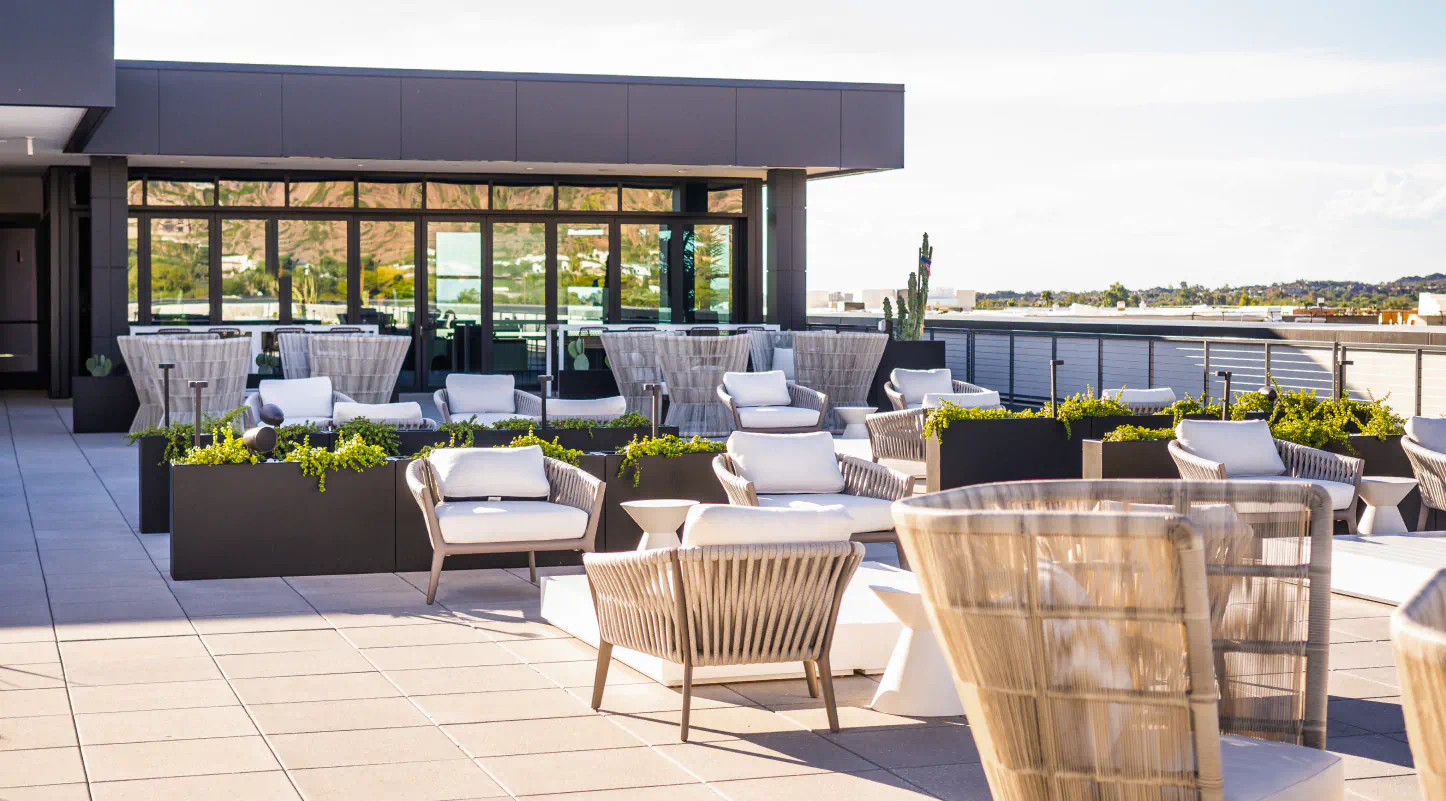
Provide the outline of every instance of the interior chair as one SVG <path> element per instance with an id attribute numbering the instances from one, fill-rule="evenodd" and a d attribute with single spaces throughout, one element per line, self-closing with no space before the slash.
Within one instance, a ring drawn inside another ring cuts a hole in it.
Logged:
<path id="1" fill-rule="evenodd" d="M 788 381 L 782 369 L 763 372 L 729 372 L 724 374 L 723 381 L 717 388 L 717 394 L 733 419 L 735 430 L 747 432 L 796 433 L 816 431 L 820 430 L 827 406 L 827 398 L 824 394 Z"/>

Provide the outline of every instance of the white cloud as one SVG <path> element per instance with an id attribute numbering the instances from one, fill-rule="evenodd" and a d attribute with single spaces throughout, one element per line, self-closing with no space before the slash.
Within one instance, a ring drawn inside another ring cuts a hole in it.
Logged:
<path id="1" fill-rule="evenodd" d="M 1372 139 L 1396 137 L 1426 136 L 1441 134 L 1446 134 L 1446 123 L 1434 124 L 1393 126 L 1342 133 L 1340 138 L 1349 139 Z"/>
<path id="2" fill-rule="evenodd" d="M 1407 169 L 1380 172 L 1368 188 L 1339 190 L 1326 204 L 1321 214 L 1322 221 L 1328 223 L 1383 224 L 1392 225 L 1429 223 L 1446 220 L 1446 163 L 1427 163 Z"/>

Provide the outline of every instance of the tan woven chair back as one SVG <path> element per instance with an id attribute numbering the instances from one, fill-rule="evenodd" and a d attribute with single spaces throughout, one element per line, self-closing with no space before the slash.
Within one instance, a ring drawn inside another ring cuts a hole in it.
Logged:
<path id="1" fill-rule="evenodd" d="M 389 403 L 411 339 L 405 336 L 312 334 L 308 338 L 307 343 L 311 376 L 329 376 L 335 391 L 347 395 L 358 403 L 375 404 Z"/>
<path id="2" fill-rule="evenodd" d="M 678 426 L 683 436 L 725 436 L 733 430 L 731 415 L 717 396 L 716 389 L 722 382 L 724 373 L 744 371 L 747 362 L 749 338 L 741 335 L 700 336 L 658 335 L 655 339 L 660 371 L 668 389 L 669 407 L 665 424 Z"/>
<path id="3" fill-rule="evenodd" d="M 843 422 L 832 407 L 866 405 L 868 394 L 889 337 L 881 333 L 808 331 L 794 333 L 795 381 L 801 385 L 828 395 L 830 407 L 823 426 L 832 431 L 842 430 Z"/>
<path id="4" fill-rule="evenodd" d="M 1013 801 L 1058 801 L 1062 799 L 1221 799 L 1221 767 L 1203 539 L 1189 518 L 1159 510 L 1102 512 L 999 501 L 970 487 L 901 501 L 895 505 L 895 517 L 941 645 L 958 684 L 993 797 Z"/>
<path id="5" fill-rule="evenodd" d="M 251 366 L 251 338 L 212 338 L 203 339 L 155 336 L 139 337 L 141 357 L 145 361 L 150 393 L 159 405 L 164 403 L 161 371 L 155 366 L 167 362 L 177 365 L 170 372 L 170 405 L 172 422 L 195 422 L 195 393 L 187 384 L 194 379 L 209 382 L 202 390 L 201 407 L 203 417 L 223 415 L 244 404 L 247 375 Z"/>
<path id="6" fill-rule="evenodd" d="M 601 340 L 620 393 L 626 400 L 627 411 L 640 413 L 651 418 L 651 395 L 642 389 L 645 383 L 656 383 L 661 380 L 655 343 L 657 335 L 652 332 L 609 332 L 601 334 Z"/>
<path id="7" fill-rule="evenodd" d="M 1446 569 L 1439 572 L 1393 614 L 1391 628 L 1401 685 L 1405 722 L 1423 798 L 1429 801 L 1446 801 Z"/>

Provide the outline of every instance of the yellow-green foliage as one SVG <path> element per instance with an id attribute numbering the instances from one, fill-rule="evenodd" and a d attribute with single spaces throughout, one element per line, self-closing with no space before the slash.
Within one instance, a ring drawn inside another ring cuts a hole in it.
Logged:
<path id="1" fill-rule="evenodd" d="M 1161 428 L 1157 429 L 1133 425 L 1121 425 L 1104 435 L 1102 440 L 1106 442 L 1161 441 L 1175 440 L 1175 431 L 1171 428 Z"/>
<path id="2" fill-rule="evenodd" d="M 310 445 L 308 437 L 302 444 L 286 454 L 284 461 L 300 464 L 303 475 L 317 477 L 319 491 L 325 492 L 326 472 L 350 469 L 360 473 L 367 468 L 381 465 L 387 461 L 387 455 L 381 446 L 366 443 L 359 435 L 348 439 L 338 439 L 335 450 Z"/>
<path id="3" fill-rule="evenodd" d="M 195 465 L 255 464 L 260 461 L 259 456 L 249 450 L 231 428 L 218 428 L 213 430 L 213 438 L 210 444 L 197 448 L 192 447 L 174 464 Z"/>
<path id="4" fill-rule="evenodd" d="M 622 477 L 630 466 L 633 470 L 633 486 L 638 486 L 641 474 L 641 458 L 648 456 L 660 456 L 666 458 L 672 458 L 691 453 L 717 453 L 726 450 L 726 445 L 696 436 L 686 440 L 676 435 L 666 435 L 655 438 L 634 436 L 628 444 L 619 448 L 617 452 L 625 456 L 617 476 Z"/>
<path id="5" fill-rule="evenodd" d="M 558 437 L 550 442 L 537 436 L 530 428 L 526 435 L 516 437 L 506 446 L 498 446 L 512 448 L 534 446 L 539 446 L 545 456 L 559 460 L 575 466 L 579 465 L 583 454 L 582 450 L 570 449 L 561 446 Z"/>

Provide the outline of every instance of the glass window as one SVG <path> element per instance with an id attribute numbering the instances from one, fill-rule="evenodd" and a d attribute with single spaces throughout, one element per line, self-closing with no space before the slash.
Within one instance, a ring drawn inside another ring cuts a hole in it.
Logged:
<path id="1" fill-rule="evenodd" d="M 413 209 L 422 207 L 422 191 L 420 183 L 397 183 L 359 182 L 357 189 L 360 208 L 388 208 Z"/>
<path id="2" fill-rule="evenodd" d="M 481 341 L 482 241 L 481 224 L 476 222 L 429 222 L 427 230 L 428 239 L 427 308 L 428 317 L 426 347 L 429 385 L 440 386 L 449 372 L 479 372 L 482 365 Z"/>
<path id="3" fill-rule="evenodd" d="M 672 322 L 669 280 L 669 261 L 671 230 L 669 225 L 647 224 L 624 224 L 620 226 L 621 264 L 621 322 Z"/>
<path id="4" fill-rule="evenodd" d="M 504 210 L 550 210 L 554 208 L 554 186 L 511 186 L 493 185 L 492 190 L 493 209 Z"/>
<path id="5" fill-rule="evenodd" d="M 743 191 L 741 187 L 736 189 L 712 190 L 708 192 L 708 212 L 713 213 L 743 214 Z"/>
<path id="6" fill-rule="evenodd" d="M 516 222 L 497 222 L 492 226 L 493 314 L 494 334 L 492 372 L 512 374 L 530 384 L 544 369 L 545 358 L 546 284 L 546 225 L 542 223 Z"/>
<path id="7" fill-rule="evenodd" d="M 215 195 L 215 183 L 207 181 L 174 181 L 152 180 L 147 182 L 146 203 L 152 206 L 213 206 Z"/>
<path id="8" fill-rule="evenodd" d="M 558 190 L 558 208 L 564 210 L 601 211 L 616 211 L 618 207 L 618 191 L 616 187 L 561 186 Z"/>
<path id="9" fill-rule="evenodd" d="M 627 211 L 674 211 L 673 189 L 667 188 L 649 188 L 623 187 L 622 192 L 622 210 Z"/>
<path id="10" fill-rule="evenodd" d="M 292 323 L 337 324 L 346 311 L 348 290 L 347 281 L 348 246 L 347 241 L 347 223 L 343 220 L 281 220 L 278 224 L 278 257 L 281 279 L 290 283 L 290 304 Z"/>
<path id="11" fill-rule="evenodd" d="M 352 181 L 301 181 L 290 183 L 290 206 L 299 207 L 350 208 L 354 206 L 354 187 Z"/>
<path id="12" fill-rule="evenodd" d="M 221 224 L 221 246 L 222 320 L 226 322 L 237 321 L 276 321 L 280 319 L 279 288 L 275 274 L 268 271 L 266 221 L 255 219 L 222 219 Z"/>
<path id="13" fill-rule="evenodd" d="M 161 322 L 204 323 L 209 321 L 209 219 L 175 219 L 153 218 L 150 222 L 150 303 L 153 321 Z"/>
<path id="14" fill-rule="evenodd" d="M 139 206 L 143 205 L 143 199 L 144 182 L 141 180 L 134 179 L 127 182 L 127 202 L 128 206 Z"/>
<path id="15" fill-rule="evenodd" d="M 363 220 L 358 223 L 362 285 L 360 314 L 357 322 L 378 324 L 381 334 L 410 336 L 414 316 L 415 224 L 410 221 L 377 221 Z M 403 362 L 399 377 L 400 386 L 415 384 L 413 344 Z"/>
<path id="16" fill-rule="evenodd" d="M 572 223 L 557 223 L 557 322 L 566 324 L 603 322 L 606 308 L 606 280 L 609 251 L 609 233 L 606 224 Z"/>
<path id="17" fill-rule="evenodd" d="M 683 255 L 686 287 L 691 296 L 687 305 L 689 322 L 732 322 L 731 309 L 732 225 L 726 224 L 690 226 L 694 230 L 684 233 Z"/>
<path id="18" fill-rule="evenodd" d="M 225 206 L 256 207 L 282 207 L 286 206 L 285 193 L 285 183 L 278 181 L 228 181 L 224 180 L 219 182 L 219 191 L 220 205 Z"/>
<path id="19" fill-rule="evenodd" d="M 127 318 L 128 322 L 137 322 L 139 318 L 139 226 L 137 217 L 129 217 L 127 228 L 128 253 L 127 270 L 128 287 Z"/>
<path id="20" fill-rule="evenodd" d="M 428 182 L 426 188 L 426 204 L 428 208 L 443 209 L 486 210 L 488 206 L 488 185 L 484 183 L 474 184 L 438 182 Z"/>

